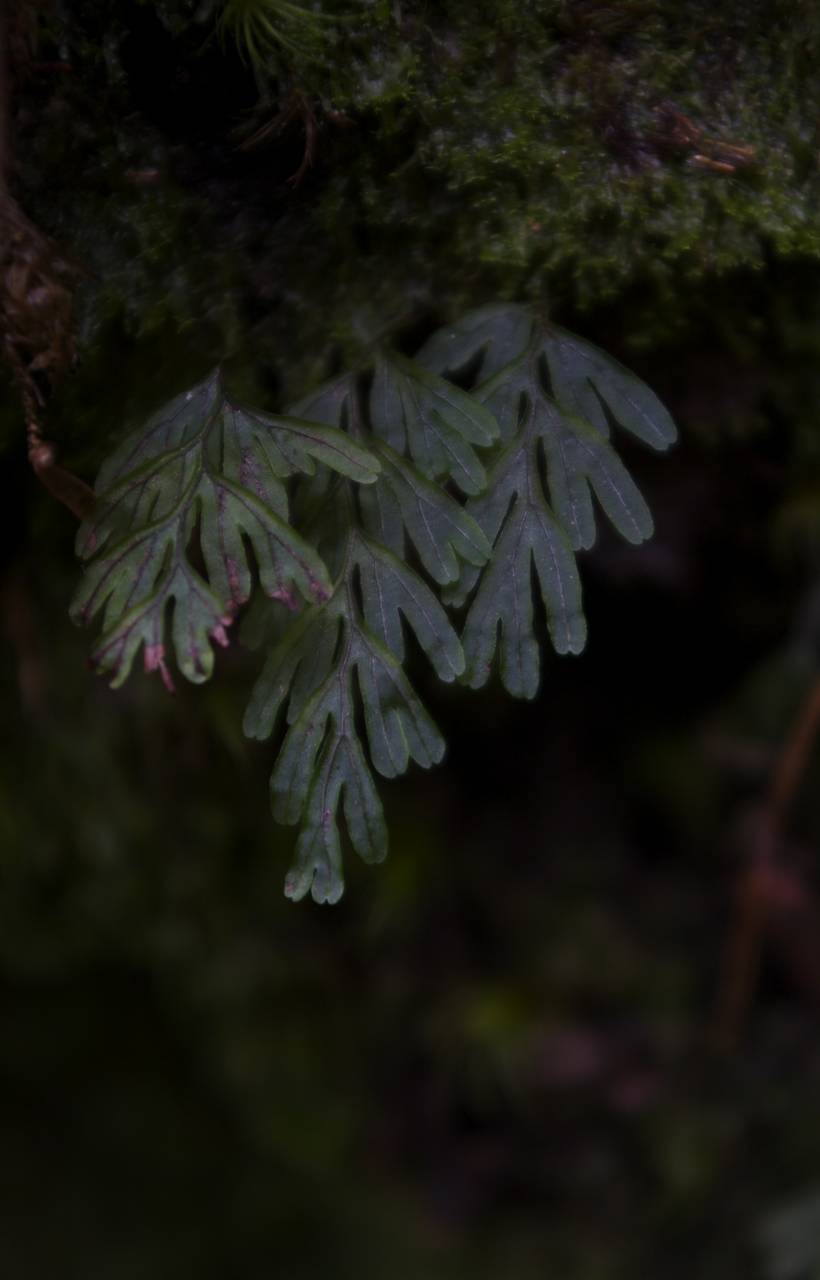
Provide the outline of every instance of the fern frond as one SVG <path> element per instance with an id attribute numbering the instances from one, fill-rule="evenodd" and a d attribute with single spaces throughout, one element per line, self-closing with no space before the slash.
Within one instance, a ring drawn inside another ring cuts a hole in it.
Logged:
<path id="1" fill-rule="evenodd" d="M 445 376 L 461 375 L 470 369 L 474 383 L 487 380 L 521 354 L 529 341 L 534 321 L 531 312 L 523 306 L 502 304 L 481 307 L 470 311 L 459 320 L 437 330 L 416 353 L 415 359 L 429 371 Z"/>
<path id="2" fill-rule="evenodd" d="M 552 645 L 559 654 L 580 654 L 587 638 L 576 555 L 594 543 L 599 508 L 628 542 L 639 543 L 653 531 L 649 509 L 612 443 L 616 424 L 657 450 L 676 438 L 672 419 L 651 390 L 600 350 L 518 306 L 484 307 L 432 336 L 415 359 L 381 351 L 369 372 L 343 375 L 309 395 L 284 416 L 260 413 L 229 401 L 218 373 L 171 402 L 120 447 L 99 473 L 96 508 L 80 530 L 77 549 L 88 565 L 71 611 L 78 622 L 103 614 L 103 631 L 93 661 L 120 685 L 142 645 L 147 669 L 167 673 L 165 632 L 169 625 L 178 666 L 191 681 L 207 680 L 213 666 L 213 644 L 227 644 L 227 626 L 252 592 L 254 564 L 263 593 L 290 611 L 257 605 L 244 630 L 268 651 L 245 714 L 245 733 L 259 740 L 282 734 L 271 778 L 272 808 L 278 821 L 300 826 L 294 863 L 286 879 L 287 896 L 334 903 L 343 893 L 342 825 L 357 853 L 368 863 L 384 859 L 389 842 L 376 777 L 395 778 L 414 762 L 427 769 L 442 760 L 445 742 L 405 672 L 407 634 L 411 632 L 440 680 L 483 686 L 497 661 L 504 686 L 515 696 L 533 698 L 538 688 L 541 660 L 535 602 L 542 600 Z M 466 608 L 461 639 L 445 607 Z"/>
<path id="3" fill-rule="evenodd" d="M 290 417 L 262 414 L 229 401 L 218 372 L 162 408 L 145 426 L 128 438 L 99 471 L 96 508 L 78 532 L 78 554 L 89 562 L 71 608 L 74 620 L 84 624 L 102 612 L 104 631 L 91 660 L 98 669 L 111 674 L 114 687 L 123 683 L 142 644 L 147 670 L 159 669 L 168 683 L 165 635 L 169 607 L 174 606 L 172 637 L 178 666 L 189 681 L 207 680 L 213 667 L 213 643 L 227 644 L 226 627 L 251 590 L 251 569 L 244 539 L 252 546 L 264 592 L 294 608 L 298 593 L 306 599 L 326 599 L 332 591 L 327 569 L 314 549 L 288 523 L 287 477 L 313 472 L 318 462 L 364 484 L 373 482 L 379 470 L 378 461 L 341 431 Z M 198 545 L 199 556 L 189 554 L 192 541 Z"/>
<path id="4" fill-rule="evenodd" d="M 405 558 L 408 541 L 413 544 L 426 571 L 437 584 L 444 585 L 457 580 L 463 563 L 480 568 L 490 556 L 490 545 L 473 517 L 439 485 L 427 479 L 408 459 L 397 453 L 389 445 L 371 440 L 370 448 L 381 464 L 380 483 L 359 495 L 364 525 L 373 536 L 398 557 Z"/>
<path id="5" fill-rule="evenodd" d="M 475 689 L 487 682 L 497 648 L 503 683 L 513 696 L 533 698 L 538 688 L 540 662 L 533 603 L 533 569 L 537 577 L 553 645 L 559 654 L 580 653 L 586 642 L 586 624 L 582 610 L 581 585 L 571 542 L 549 508 L 541 483 L 538 460 L 538 438 L 530 431 L 521 434 L 505 449 L 490 473 L 487 493 L 469 504 L 470 511 L 494 548 L 485 570 L 468 568 L 444 597 L 451 604 L 462 605 L 478 581 L 478 588 L 469 606 L 462 637 L 466 662 L 465 679 Z"/>
<path id="6" fill-rule="evenodd" d="M 222 38 L 231 38 L 244 58 L 252 65 L 262 67 L 282 50 L 293 56 L 312 52 L 321 41 L 328 25 L 345 21 L 345 15 L 328 13 L 284 0 L 225 0 L 217 21 L 217 28 Z"/>
<path id="7" fill-rule="evenodd" d="M 396 575 L 394 565 L 384 563 L 380 581 L 374 574 L 362 607 L 355 597 L 356 569 L 372 575 L 380 553 L 351 528 L 344 568 L 329 602 L 307 610 L 302 621 L 269 656 L 245 715 L 245 733 L 261 740 L 273 733 L 279 708 L 288 699 L 288 728 L 271 780 L 274 817 L 283 823 L 302 823 L 295 864 L 286 881 L 286 894 L 299 899 L 310 889 L 316 901 L 337 901 L 344 884 L 339 851 L 338 809 L 341 801 L 351 842 L 363 860 L 379 861 L 387 854 L 387 834 L 381 805 L 357 729 L 358 698 L 362 705 L 370 759 L 376 772 L 388 778 L 404 773 L 411 759 L 426 768 L 441 760 L 444 741 L 384 639 L 393 638 L 398 611 L 406 612 L 442 678 L 451 678 L 464 668 L 459 640 L 431 593 L 425 601 L 417 583 L 408 587 L 409 570 Z M 433 604 L 436 612 L 431 618 L 426 607 Z"/>
<path id="8" fill-rule="evenodd" d="M 640 543 L 652 534 L 652 519 L 646 503 L 606 437 L 584 417 L 568 411 L 554 399 L 546 379 L 545 359 L 551 339 L 536 330 L 523 354 L 480 388 L 477 395 L 496 412 L 504 440 L 527 440 L 542 452 L 553 510 L 560 524 L 565 528 L 575 551 L 592 547 L 596 534 L 593 495 L 619 532 L 630 542 Z M 532 463 L 538 468 L 538 456 L 533 454 Z"/>
<path id="9" fill-rule="evenodd" d="M 497 418 L 504 447 L 489 474 L 485 493 L 471 498 L 466 506 L 493 545 L 493 556 L 482 573 L 468 566 L 444 597 L 451 604 L 462 605 L 474 591 L 463 629 L 467 681 L 475 688 L 485 684 L 498 649 L 503 683 L 514 696 L 533 697 L 538 687 L 540 661 L 533 609 L 532 577 L 534 573 L 546 611 L 550 636 L 557 653 L 579 653 L 585 645 L 586 626 L 582 611 L 580 582 L 573 552 L 591 547 L 596 537 L 595 500 L 625 539 L 636 544 L 652 535 L 652 517 L 642 495 L 610 443 L 610 418 L 656 449 L 664 449 L 675 439 L 675 428 L 667 411 L 649 388 L 598 349 L 555 326 L 541 322 L 523 307 L 481 308 L 427 343 L 419 355 L 429 366 L 456 373 L 473 365 L 480 375 L 495 370 L 473 393 Z"/>
<path id="10" fill-rule="evenodd" d="M 342 426 L 380 460 L 380 477 L 368 495 L 350 484 L 334 486 L 332 500 L 321 476 L 305 504 L 326 524 L 325 539 L 343 547 L 331 600 L 306 611 L 304 618 L 271 652 L 247 708 L 244 731 L 253 738 L 268 738 L 275 731 L 278 712 L 288 701 L 287 730 L 271 781 L 274 815 L 281 821 L 302 824 L 295 863 L 286 881 L 286 894 L 297 899 L 310 890 L 317 901 L 334 901 L 343 891 L 339 827 L 341 807 L 352 845 L 366 861 L 381 860 L 387 853 L 387 833 L 371 770 L 389 779 L 405 772 L 411 760 L 426 768 L 440 761 L 445 742 L 401 668 L 405 658 L 403 622 L 409 625 L 440 679 L 451 682 L 465 670 L 462 647 L 447 614 L 427 582 L 402 560 L 409 539 L 434 582 L 454 581 L 461 557 L 473 565 L 483 565 L 491 549 L 477 523 L 429 476 L 474 474 L 482 467 L 471 442 L 492 440 L 498 429 L 487 409 L 411 363 L 392 356 L 379 362 L 367 406 L 356 378 L 340 378 L 297 406 L 298 414 Z M 356 733 L 359 709 L 365 724 L 367 752 Z"/>
<path id="11" fill-rule="evenodd" d="M 416 360 L 434 373 L 456 375 L 473 366 L 473 383 L 485 383 L 504 368 L 519 360 L 536 334 L 547 369 L 547 381 L 550 395 L 569 415 L 583 419 L 608 437 L 610 419 L 655 449 L 664 450 L 678 438 L 670 413 L 647 385 L 602 350 L 551 322 L 544 323 L 528 308 L 515 304 L 480 307 L 432 335 L 417 354 Z"/>
<path id="12" fill-rule="evenodd" d="M 399 454 L 406 452 L 429 480 L 449 478 L 466 494 L 479 494 L 486 485 L 486 472 L 475 451 L 476 446 L 490 446 L 498 437 L 498 427 L 492 415 L 481 403 L 441 377 L 429 372 L 417 363 L 394 354 L 380 357 L 376 365 L 370 400 L 370 420 L 374 434 L 383 440 Z"/>

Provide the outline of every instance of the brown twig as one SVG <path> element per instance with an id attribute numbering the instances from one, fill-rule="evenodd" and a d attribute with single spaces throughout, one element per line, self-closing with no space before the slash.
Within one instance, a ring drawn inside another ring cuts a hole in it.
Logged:
<path id="1" fill-rule="evenodd" d="M 813 745 L 820 729 L 820 682 L 819 678 L 811 687 L 779 755 L 771 775 L 747 865 L 738 879 L 715 1008 L 714 1032 L 717 1049 L 728 1053 L 737 1048 L 749 1010 L 753 1002 L 761 967 L 763 944 L 773 910 L 780 905 L 791 906 L 794 895 L 793 878 L 777 866 L 777 857 L 790 811 L 807 767 Z"/>
<path id="2" fill-rule="evenodd" d="M 287 182 L 295 188 L 298 188 L 315 160 L 318 143 L 318 125 L 315 113 L 306 94 L 299 89 L 292 89 L 280 110 L 240 144 L 239 150 L 250 150 L 282 134 L 294 123 L 300 123 L 304 129 L 305 141 L 302 158 L 297 171 L 288 178 Z"/>

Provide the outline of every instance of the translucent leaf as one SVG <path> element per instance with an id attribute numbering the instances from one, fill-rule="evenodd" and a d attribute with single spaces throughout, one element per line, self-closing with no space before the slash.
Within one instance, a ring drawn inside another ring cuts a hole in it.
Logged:
<path id="1" fill-rule="evenodd" d="M 312 540 L 322 554 L 334 577 L 341 570 L 341 555 L 345 547 L 350 520 L 350 489 L 339 476 L 321 469 L 315 475 L 300 479 L 295 488 L 293 502 L 295 523 L 310 532 Z M 375 441 L 369 436 L 362 415 L 359 381 L 354 374 L 347 373 L 328 382 L 301 399 L 290 410 L 293 414 L 343 431 L 366 448 L 376 458 Z"/>
<path id="2" fill-rule="evenodd" d="M 285 480 L 293 474 L 314 472 L 318 462 L 360 483 L 373 483 L 380 467 L 375 457 L 336 428 L 291 417 L 262 414 L 229 401 L 218 373 L 169 403 L 116 451 L 99 472 L 96 509 L 78 532 L 78 552 L 89 563 L 72 606 L 74 620 L 85 623 L 102 612 L 103 633 L 92 660 L 119 685 L 126 678 L 141 644 L 145 646 L 145 667 L 167 673 L 165 633 L 167 617 L 173 602 L 172 640 L 182 674 L 194 681 L 206 680 L 213 666 L 212 641 L 227 643 L 225 628 L 250 593 L 252 576 L 246 540 L 252 548 L 264 592 L 294 607 L 297 592 L 307 599 L 325 599 L 332 587 L 321 558 L 289 524 Z"/>
<path id="3" fill-rule="evenodd" d="M 446 601 L 459 605 L 471 598 L 463 630 L 467 682 L 477 688 L 486 681 L 497 653 L 503 682 L 514 696 L 533 697 L 537 689 L 540 663 L 533 608 L 533 579 L 544 603 L 551 640 L 558 653 L 578 653 L 584 648 L 586 631 L 574 551 L 590 547 L 595 539 L 595 499 L 624 538 L 637 544 L 652 534 L 652 516 L 639 490 L 607 439 L 610 415 L 654 447 L 665 447 L 675 436 L 670 417 L 651 391 L 596 349 L 559 329 L 533 322 L 527 347 L 474 393 L 494 412 L 506 447 L 489 474 L 486 493 L 469 500 L 467 508 L 494 546 L 487 568 L 464 567 L 458 582 L 444 591 Z M 482 324 L 473 325 L 461 350 L 468 351 L 467 338 L 483 335 Z"/>
<path id="4" fill-rule="evenodd" d="M 582 652 L 586 638 L 586 626 L 582 610 L 580 581 L 571 544 L 549 509 L 541 485 L 536 451 L 537 441 L 529 431 L 508 446 L 489 475 L 488 493 L 470 503 L 472 513 L 493 545 L 492 558 L 484 571 L 465 572 L 457 588 L 449 594 L 454 604 L 462 603 L 478 580 L 479 585 L 466 616 L 462 639 L 465 653 L 467 682 L 476 689 L 487 681 L 498 649 L 502 681 L 513 696 L 533 698 L 538 688 L 540 662 L 533 607 L 533 570 L 546 611 L 549 631 L 555 650 L 561 654 Z"/>
<path id="5" fill-rule="evenodd" d="M 559 405 L 570 413 L 585 419 L 603 435 L 609 434 L 605 406 L 618 424 L 654 449 L 664 450 L 677 440 L 677 431 L 671 416 L 654 392 L 637 377 L 600 349 L 555 325 L 550 325 L 544 333 L 544 351 L 549 371 L 552 393 Z"/>
<path id="6" fill-rule="evenodd" d="M 440 585 L 457 579 L 461 560 L 476 566 L 486 562 L 491 548 L 474 520 L 442 486 L 426 476 L 412 460 L 369 431 L 356 379 L 350 375 L 332 381 L 298 403 L 294 411 L 321 422 L 345 427 L 375 455 L 380 467 L 378 483 L 359 490 L 355 498 L 361 510 L 363 526 L 372 537 L 404 560 L 408 542 L 413 544 L 427 573 Z M 305 509 L 326 506 L 327 492 L 310 482 Z M 374 379 L 369 406 L 371 420 L 380 421 L 375 402 L 380 383 Z M 474 402 L 473 411 L 483 423 L 487 416 L 482 404 Z M 336 504 L 332 511 L 323 513 L 338 521 L 343 504 Z M 401 438 L 407 452 L 411 447 L 407 433 Z M 494 421 L 488 431 L 497 436 L 498 428 Z"/>
<path id="7" fill-rule="evenodd" d="M 456 375 L 472 368 L 475 377 L 483 383 L 524 354 L 534 330 L 538 332 L 548 367 L 550 390 L 557 403 L 570 414 L 584 419 L 606 437 L 610 433 L 607 411 L 618 424 L 655 449 L 664 450 L 676 440 L 676 428 L 667 410 L 649 387 L 601 349 L 554 324 L 540 324 L 527 308 L 513 304 L 480 307 L 434 333 L 416 355 L 416 361 L 434 373 Z"/>
<path id="8" fill-rule="evenodd" d="M 344 429 L 379 459 L 380 477 L 367 490 L 341 482 L 332 493 L 310 479 L 301 486 L 300 504 L 322 544 L 333 544 L 338 571 L 333 596 L 323 607 L 309 608 L 271 652 L 255 688 L 245 718 L 245 733 L 254 738 L 269 738 L 284 719 L 285 735 L 271 781 L 274 815 L 282 822 L 302 824 L 294 865 L 286 880 L 286 894 L 299 898 L 309 891 L 319 901 L 335 901 L 343 890 L 339 827 L 341 813 L 353 846 L 366 861 L 380 860 L 387 852 L 387 836 L 372 771 L 389 778 L 403 773 L 412 761 L 429 768 L 443 757 L 444 741 L 404 673 L 405 628 L 411 629 L 441 680 L 452 681 L 465 670 L 462 646 L 447 614 L 428 584 L 404 559 L 410 542 L 435 582 L 454 581 L 461 562 L 484 565 L 490 549 L 482 530 L 451 496 L 393 445 L 412 453 L 417 423 L 407 421 L 401 399 L 413 385 L 441 441 L 457 430 L 485 439 L 498 429 L 481 403 L 469 404 L 470 428 L 461 425 L 462 406 L 447 384 L 435 378 L 430 392 L 422 370 L 392 372 L 372 381 L 370 413 L 365 410 L 362 380 L 349 375 L 327 384 L 295 406 L 295 412 Z M 398 417 L 374 413 L 372 397 L 381 394 L 385 405 L 395 393 Z M 374 434 L 377 422 L 394 445 Z M 358 724 L 363 723 L 366 746 L 359 740 Z"/>
<path id="9" fill-rule="evenodd" d="M 412 463 L 398 454 L 386 444 L 371 442 L 371 447 L 381 463 L 380 481 L 359 495 L 365 526 L 374 537 L 401 559 L 405 556 L 407 538 L 414 545 L 425 569 L 437 583 L 444 584 L 456 580 L 460 569 L 459 559 L 480 567 L 489 558 L 490 547 L 482 531 L 473 518 L 439 485 L 426 479 Z"/>
<path id="10" fill-rule="evenodd" d="M 575 549 L 592 547 L 596 535 L 593 493 L 615 527 L 627 541 L 637 545 L 653 535 L 653 522 L 649 508 L 623 464 L 602 435 L 582 419 L 553 411 L 552 429 L 542 436 L 551 499 L 556 516 L 566 529 Z"/>
<path id="11" fill-rule="evenodd" d="M 598 506 L 627 539 L 638 543 L 652 532 L 649 509 L 608 439 L 615 423 L 658 449 L 674 440 L 674 425 L 652 391 L 597 349 L 517 305 L 481 308 L 433 336 L 414 360 L 383 352 L 371 371 L 337 377 L 282 416 L 264 415 L 228 401 L 217 374 L 171 403 L 117 451 L 101 471 L 96 509 L 80 530 L 80 552 L 89 563 L 73 609 L 79 621 L 102 613 L 103 633 L 95 659 L 120 684 L 138 654 L 169 683 L 165 634 L 169 626 L 179 666 L 192 681 L 206 678 L 236 610 L 249 596 L 255 567 L 269 601 L 258 594 L 245 634 L 269 653 L 245 714 L 245 732 L 256 739 L 282 736 L 270 783 L 274 815 L 301 828 L 285 888 L 287 896 L 335 903 L 343 893 L 342 826 L 357 853 L 369 863 L 385 858 L 388 838 L 375 778 L 401 776 L 413 761 L 427 769 L 442 759 L 445 742 L 404 671 L 408 640 L 423 651 L 440 679 L 482 686 L 497 661 L 504 684 L 515 696 L 534 697 L 539 682 L 538 600 L 542 600 L 552 645 L 559 654 L 580 653 L 587 637 L 575 551 L 593 545 Z M 466 606 L 462 642 L 443 604 Z M 471 394 L 443 376 L 483 381 Z"/>
<path id="12" fill-rule="evenodd" d="M 104 614 L 105 629 L 93 652 L 92 661 L 97 670 L 112 674 L 111 687 L 119 687 L 126 679 L 137 654 L 143 645 L 145 671 L 159 670 L 168 689 L 174 688 L 166 660 L 165 630 L 173 604 L 171 635 L 179 667 L 187 679 L 197 683 L 209 678 L 213 662 L 212 644 L 228 645 L 227 627 L 232 619 L 223 602 L 187 561 L 172 538 L 142 540 L 127 548 L 118 559 L 117 574 Z M 108 569 L 101 559 L 87 572 L 75 605 L 81 609 L 88 599 L 90 612 L 94 607 L 96 594 L 108 585 Z M 151 584 L 143 592 L 126 586 L 140 582 L 141 578 Z"/>
<path id="13" fill-rule="evenodd" d="M 346 373 L 325 383 L 305 396 L 292 406 L 290 411 L 294 416 L 345 430 L 349 423 L 349 413 L 354 412 L 353 402 L 357 395 L 357 384 L 355 376 L 350 373 Z"/>
<path id="14" fill-rule="evenodd" d="M 404 772 L 412 759 L 426 768 L 440 761 L 445 747 L 441 735 L 416 695 L 389 645 L 404 646 L 397 613 L 406 615 L 439 674 L 451 680 L 464 665 L 459 642 L 440 605 L 420 580 L 385 551 L 352 531 L 345 561 L 347 568 L 326 606 L 310 608 L 269 656 L 252 695 L 244 721 L 247 736 L 263 739 L 269 737 L 286 702 L 288 726 L 271 781 L 274 816 L 281 822 L 302 824 L 295 863 L 286 880 L 286 894 L 299 899 L 310 889 L 316 901 L 336 901 L 343 890 L 338 820 L 341 806 L 351 843 L 365 861 L 380 861 L 387 853 L 387 833 L 370 766 L 357 733 L 358 708 L 362 709 L 371 767 L 388 779 Z M 362 607 L 357 602 L 354 578 L 361 573 Z"/>
<path id="15" fill-rule="evenodd" d="M 629 541 L 637 544 L 650 536 L 654 525 L 648 507 L 608 440 L 593 424 L 576 414 L 570 414 L 556 403 L 545 384 L 544 352 L 549 340 L 537 331 L 526 352 L 487 383 L 477 392 L 493 411 L 500 425 L 503 440 L 511 440 L 518 434 L 539 440 L 546 467 L 547 483 L 555 515 L 565 527 L 575 550 L 591 547 L 596 535 L 593 493 L 617 530 Z"/>
<path id="16" fill-rule="evenodd" d="M 475 377 L 485 381 L 520 355 L 527 346 L 534 321 L 526 308 L 516 305 L 497 305 L 483 307 L 470 311 L 456 322 L 438 329 L 418 352 L 415 359 L 426 368 L 438 374 L 457 375 L 474 366 Z"/>
<path id="17" fill-rule="evenodd" d="M 340 834 L 336 821 L 326 821 L 326 814 L 335 813 L 341 796 L 345 819 L 353 845 L 366 862 L 382 861 L 387 852 L 387 835 L 382 806 L 360 744 L 354 739 L 329 738 L 318 765 L 316 779 L 307 800 L 304 824 L 297 842 L 295 860 L 286 877 L 285 895 L 296 902 L 310 891 L 315 901 L 333 903 L 338 901 L 344 890 Z"/>
<path id="18" fill-rule="evenodd" d="M 405 650 L 401 621 L 402 615 L 412 628 L 440 678 L 446 682 L 452 681 L 464 671 L 464 658 L 459 641 L 443 608 L 425 582 L 387 549 L 369 539 L 359 538 L 350 556 L 358 570 L 364 616 L 371 632 L 403 663 Z"/>
<path id="19" fill-rule="evenodd" d="M 398 355 L 382 356 L 377 362 L 370 399 L 370 420 L 373 431 L 399 454 L 408 453 L 422 473 L 431 481 L 450 477 L 465 494 L 479 494 L 486 484 L 486 474 L 473 446 L 488 446 L 498 438 L 498 427 L 491 413 L 473 397 L 417 364 Z"/>

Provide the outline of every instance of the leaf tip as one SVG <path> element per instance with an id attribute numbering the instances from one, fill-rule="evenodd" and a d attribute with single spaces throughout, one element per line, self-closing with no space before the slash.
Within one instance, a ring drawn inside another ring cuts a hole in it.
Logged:
<path id="1" fill-rule="evenodd" d="M 374 484 L 379 478 L 383 470 L 381 463 L 374 453 L 362 450 L 362 456 L 359 462 L 359 466 L 355 478 L 359 484 Z"/>
<path id="2" fill-rule="evenodd" d="M 290 612 L 295 612 L 298 607 L 298 601 L 295 592 L 291 587 L 286 586 L 282 586 L 269 593 L 269 598 L 283 604 Z"/>
<path id="3" fill-rule="evenodd" d="M 307 879 L 302 871 L 295 870 L 288 873 L 285 878 L 284 885 L 284 893 L 285 897 L 294 902 L 300 901 L 305 895 L 308 889 L 308 884 Z"/>
<path id="4" fill-rule="evenodd" d="M 230 643 L 230 638 L 226 629 L 233 623 L 234 618 L 232 613 L 226 613 L 212 630 L 210 634 L 214 641 L 219 645 L 224 648 L 228 647 Z"/>
<path id="5" fill-rule="evenodd" d="M 334 905 L 340 901 L 344 891 L 344 883 L 340 876 L 333 875 L 328 878 L 315 875 L 311 890 L 311 896 L 316 903 L 320 904 Z"/>
<path id="6" fill-rule="evenodd" d="M 328 583 L 315 577 L 311 576 L 309 580 L 310 590 L 315 600 L 321 604 L 325 603 L 330 597 L 332 593 L 332 589 Z"/>
<path id="7" fill-rule="evenodd" d="M 146 645 L 144 657 L 144 671 L 149 674 L 155 671 L 159 671 L 163 683 L 168 693 L 175 694 L 176 690 L 172 677 L 165 660 L 165 648 L 163 644 Z"/>
<path id="8" fill-rule="evenodd" d="M 585 650 L 587 639 L 587 629 L 586 618 L 582 611 L 566 615 L 562 620 L 562 625 L 560 630 L 554 625 L 550 627 L 550 633 L 554 649 L 559 656 L 579 655 Z"/>
<path id="9" fill-rule="evenodd" d="M 344 891 L 344 881 L 339 874 L 317 866 L 301 867 L 297 864 L 287 873 L 284 883 L 284 894 L 290 901 L 297 902 L 302 900 L 309 891 L 315 903 L 332 905 L 340 901 Z"/>

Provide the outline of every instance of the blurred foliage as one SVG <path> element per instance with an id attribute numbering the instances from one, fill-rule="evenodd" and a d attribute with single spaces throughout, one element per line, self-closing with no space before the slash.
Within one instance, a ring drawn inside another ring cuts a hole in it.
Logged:
<path id="1" fill-rule="evenodd" d="M 686 441 L 671 460 L 629 459 L 658 519 L 656 540 L 638 552 L 604 541 L 586 560 L 592 644 L 581 663 L 549 663 L 538 702 L 512 705 L 495 686 L 477 696 L 427 683 L 423 697 L 454 726 L 448 775 L 416 775 L 386 796 L 394 853 L 376 874 L 351 861 L 352 892 L 333 914 L 295 909 L 279 897 L 287 841 L 265 812 L 266 755 L 242 741 L 238 726 L 253 660 L 237 649 L 218 656 L 219 680 L 171 699 L 146 679 L 114 695 L 83 670 L 84 642 L 64 618 L 76 580 L 72 521 L 28 477 L 17 396 L 5 387 L 0 416 L 4 468 L 0 784 L 0 1230 L 3 1277 L 355 1276 L 630 1279 L 636 1276 L 802 1280 L 817 1272 L 818 1086 L 816 927 L 767 934 L 756 997 L 734 1056 L 713 1054 L 709 1026 L 735 879 L 775 757 L 817 671 L 819 301 L 817 7 L 806 3 L 350 4 L 323 43 L 259 72 L 219 33 L 209 5 L 73 1 L 40 9 L 38 43 L 14 90 L 13 189 L 23 209 L 78 267 L 79 362 L 50 403 L 47 425 L 67 463 L 88 477 L 130 424 L 228 355 L 237 388 L 261 402 L 293 398 L 383 328 L 407 347 L 463 307 L 502 298 L 549 301 L 556 318 L 629 361 L 673 409 Z M 817 891 L 820 765 L 812 756 L 781 852 L 809 899 Z M 297 89 L 315 117 L 316 151 L 300 185 L 309 117 L 296 113 L 249 150 L 241 142 L 275 120 Z"/>

